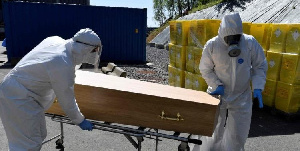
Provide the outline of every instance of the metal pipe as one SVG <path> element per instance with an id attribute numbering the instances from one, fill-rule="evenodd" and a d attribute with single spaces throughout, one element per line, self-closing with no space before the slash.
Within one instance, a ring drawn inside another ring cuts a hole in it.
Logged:
<path id="1" fill-rule="evenodd" d="M 58 135 L 57 135 L 53 137 L 48 140 L 45 141 L 41 144 L 43 145 L 53 140 L 54 139 L 58 138 L 58 137 L 62 135 L 60 134 Z"/>
<path id="2" fill-rule="evenodd" d="M 161 137 L 169 139 L 175 139 L 175 140 L 188 142 L 189 139 L 182 137 L 177 137 L 170 135 L 164 134 L 153 132 L 148 131 L 144 131 L 136 129 L 134 129 L 126 127 L 119 126 L 113 125 L 108 125 L 97 122 L 92 121 L 93 124 L 98 125 L 105 127 L 116 128 L 114 129 L 119 129 L 127 131 L 132 131 L 132 132 L 145 134 L 153 136 Z"/>
<path id="3" fill-rule="evenodd" d="M 156 136 L 156 149 L 154 150 L 158 151 L 158 136 Z M 156 129 L 156 133 L 158 133 L 158 129 Z"/>
<path id="4" fill-rule="evenodd" d="M 138 143 L 138 151 L 141 151 L 141 144 L 143 140 L 143 137 L 137 137 Z"/>
<path id="5" fill-rule="evenodd" d="M 138 146 L 138 145 L 135 141 L 135 139 L 134 141 L 132 137 L 128 135 L 124 135 L 137 150 Z"/>
<path id="6" fill-rule="evenodd" d="M 64 138 L 63 126 L 63 123 L 61 122 L 60 121 L 61 131 L 61 138 L 62 142 Z"/>
<path id="7" fill-rule="evenodd" d="M 129 135 L 137 137 L 145 137 L 145 134 L 137 134 L 124 131 L 117 130 L 101 127 L 95 127 L 94 125 L 94 129 L 96 129 L 106 131 L 117 133 L 124 134 L 125 135 Z"/>

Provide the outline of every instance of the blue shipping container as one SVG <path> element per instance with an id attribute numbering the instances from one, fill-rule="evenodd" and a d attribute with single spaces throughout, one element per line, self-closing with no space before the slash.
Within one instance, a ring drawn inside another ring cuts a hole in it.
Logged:
<path id="1" fill-rule="evenodd" d="M 73 4 L 86 5 L 90 5 L 90 0 L 9 0 L 12 1 L 19 1 L 28 2 L 32 2 L 47 3 L 58 3 Z"/>
<path id="2" fill-rule="evenodd" d="M 108 61 L 127 63 L 146 63 L 146 38 L 147 16 L 147 9 L 141 9 L 115 7 L 85 6 L 79 5 L 48 4 L 44 3 L 11 2 L 3 2 L 4 17 L 5 25 L 5 33 L 7 40 L 7 53 L 9 61 L 21 59 L 25 55 L 44 39 L 47 37 L 56 35 L 66 39 L 71 38 L 78 31 L 83 28 L 92 28 L 99 36 L 103 45 L 103 52 L 101 56 L 101 61 L 110 62 Z"/>

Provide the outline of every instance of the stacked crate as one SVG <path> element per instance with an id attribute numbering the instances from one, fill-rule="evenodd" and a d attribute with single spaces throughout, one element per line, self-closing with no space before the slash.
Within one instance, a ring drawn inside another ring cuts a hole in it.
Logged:
<path id="1" fill-rule="evenodd" d="M 187 36 L 189 28 L 190 21 L 180 20 L 182 21 L 173 21 L 169 22 L 170 24 L 170 39 L 171 43 L 169 45 L 169 54 L 170 60 L 168 68 L 169 76 L 169 85 L 184 88 L 185 86 L 185 80 L 186 60 L 186 48 L 188 43 Z"/>
<path id="2" fill-rule="evenodd" d="M 244 22 L 242 23 L 243 31 L 244 34 L 248 34 L 249 36 L 250 32 L 250 31 L 252 23 L 250 22 Z"/>
<path id="3" fill-rule="evenodd" d="M 300 24 L 289 24 L 287 28 L 286 39 L 285 37 L 284 44 L 285 42 L 284 49 L 286 51 L 283 51 L 281 69 L 279 78 L 280 80 L 277 84 L 275 104 L 275 108 L 285 112 L 288 113 L 294 113 L 299 111 L 300 103 L 300 61 L 299 57 L 300 51 L 300 34 L 299 36 L 300 28 Z"/>
<path id="4" fill-rule="evenodd" d="M 220 24 L 220 20 L 191 20 L 187 21 L 170 21 L 170 41 L 169 48 L 170 62 L 168 67 L 169 71 L 169 85 L 190 89 L 201 91 L 206 91 L 207 85 L 205 81 L 202 77 L 200 73 L 199 66 L 203 48 L 207 40 L 211 39 L 218 34 L 218 29 Z"/>
<path id="5" fill-rule="evenodd" d="M 263 96 L 264 104 L 271 107 L 275 107 L 277 109 L 286 113 L 295 113 L 299 111 L 300 103 L 300 66 L 299 62 L 300 42 L 300 24 L 265 24 L 266 28 L 270 29 L 264 29 L 264 37 L 270 37 L 270 40 L 255 36 L 255 34 L 252 35 L 260 42 L 266 52 L 268 65 L 267 78 L 265 88 L 263 92 Z M 260 31 L 256 30 L 259 32 L 263 30 L 261 28 Z M 267 32 L 270 31 L 270 33 Z"/>

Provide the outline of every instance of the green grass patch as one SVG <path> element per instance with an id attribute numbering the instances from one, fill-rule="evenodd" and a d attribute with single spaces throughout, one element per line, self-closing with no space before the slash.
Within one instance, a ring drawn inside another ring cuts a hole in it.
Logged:
<path id="1" fill-rule="evenodd" d="M 190 12 L 189 10 L 189 14 L 194 13 L 197 11 L 198 11 L 211 7 L 220 3 L 225 0 L 215 0 L 217 1 L 213 1 L 208 3 L 204 5 L 198 5 L 200 6 L 193 8 Z"/>

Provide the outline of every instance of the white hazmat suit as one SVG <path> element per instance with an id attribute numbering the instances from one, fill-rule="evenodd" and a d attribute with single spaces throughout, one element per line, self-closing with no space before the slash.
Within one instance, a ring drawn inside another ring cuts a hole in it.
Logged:
<path id="1" fill-rule="evenodd" d="M 0 86 L 0 114 L 4 128 L 5 129 L 9 144 L 9 149 L 12 151 L 37 151 L 41 149 L 43 140 L 45 139 L 47 134 L 44 112 L 46 110 L 51 106 L 55 98 L 56 97 L 61 107 L 68 117 L 72 120 L 74 124 L 80 124 L 84 119 L 77 105 L 74 95 L 75 71 L 75 66 L 81 64 L 85 56 L 89 53 L 96 47 L 101 45 L 100 38 L 91 30 L 87 28 L 81 30 L 77 33 L 71 39 L 65 40 L 57 36 L 49 37 L 45 39 L 26 55 L 19 62 L 6 76 Z M 87 43 L 88 45 L 76 42 L 77 41 Z"/>
<path id="2" fill-rule="evenodd" d="M 252 81 L 252 89 L 264 89 L 266 78 L 267 62 L 262 48 L 253 36 L 243 34 L 241 18 L 238 13 L 233 13 L 228 15 L 225 15 L 221 22 L 220 29 L 219 27 L 218 35 L 207 42 L 204 48 L 199 68 L 203 77 L 209 86 L 208 92 L 212 92 L 220 85 L 224 85 L 224 95 L 221 96 L 220 110 L 217 124 L 212 137 L 202 137 L 203 142 L 202 146 L 194 146 L 193 151 L 197 151 L 201 147 L 201 150 L 218 151 L 239 151 L 244 150 L 244 145 L 248 136 L 251 121 L 252 111 L 252 99 L 250 81 Z M 240 55 L 236 57 L 230 57 L 228 54 L 228 49 L 229 45 L 224 41 L 224 36 L 235 35 L 240 34 L 242 35 L 238 44 L 238 46 L 241 51 Z M 226 114 L 228 110 L 228 116 L 226 121 Z"/>

